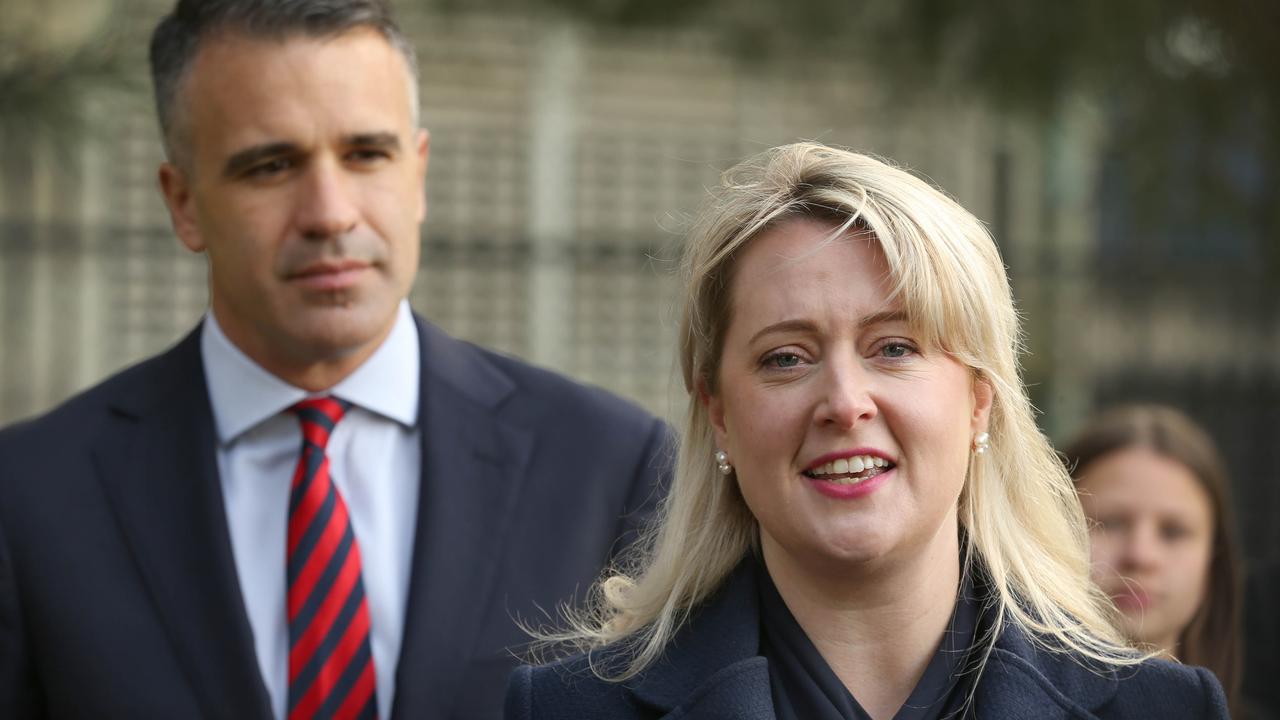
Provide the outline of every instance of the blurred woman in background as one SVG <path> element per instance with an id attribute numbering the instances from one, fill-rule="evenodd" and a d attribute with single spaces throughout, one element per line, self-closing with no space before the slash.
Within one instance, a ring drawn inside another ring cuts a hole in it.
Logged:
<path id="1" fill-rule="evenodd" d="M 508 689 L 509 719 L 686 718 L 849 720 L 868 718 L 1215 718 L 1226 713 L 1221 688 L 1210 673 L 1142 657 L 1110 623 L 1110 602 L 1090 581 L 1084 517 L 1068 474 L 1038 428 L 1018 370 L 1019 329 L 1004 266 L 983 224 L 927 182 L 868 156 L 802 142 L 768 151 L 730 170 L 693 229 L 681 264 L 685 291 L 679 354 L 689 401 L 672 488 L 655 531 L 633 564 L 606 575 L 594 592 L 595 604 L 569 617 L 569 629 L 543 638 L 564 643 L 581 653 L 547 666 L 518 668 Z"/>
<path id="2" fill-rule="evenodd" d="M 1095 580 L 1114 601 L 1121 614 L 1123 627 L 1129 639 L 1155 648 L 1187 664 L 1209 667 L 1222 683 L 1232 708 L 1236 707 L 1241 677 L 1241 562 L 1236 542 L 1230 489 L 1225 464 L 1207 433 L 1176 409 L 1154 405 L 1116 407 L 1093 421 L 1065 450 L 1090 526 L 1092 569 Z"/>

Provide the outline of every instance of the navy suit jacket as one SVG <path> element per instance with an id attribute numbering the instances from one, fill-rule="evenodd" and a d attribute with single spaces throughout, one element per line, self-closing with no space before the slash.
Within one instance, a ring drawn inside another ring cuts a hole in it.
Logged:
<path id="1" fill-rule="evenodd" d="M 679 631 L 662 658 L 634 678 L 620 683 L 604 682 L 592 674 L 585 656 L 578 655 L 547 666 L 518 668 L 511 677 L 506 705 L 506 720 L 584 720 L 590 718 L 696 720 L 774 720 L 768 660 L 758 654 L 760 613 L 754 563 L 745 561 L 729 578 L 723 588 Z M 1122 670 L 1089 670 L 1069 655 L 1049 653 L 1036 646 L 1018 628 L 1009 625 L 999 637 L 978 684 L 973 707 L 977 718 L 995 720 L 1050 720 L 1072 718 L 1203 720 L 1227 717 L 1226 702 L 1220 685 L 1210 671 L 1156 660 Z M 616 658 L 606 650 L 593 659 L 597 667 L 616 667 Z"/>
<path id="2" fill-rule="evenodd" d="M 237 579 L 216 464 L 216 441 L 197 331 L 166 353 L 125 371 L 36 420 L 0 431 L 0 718 L 188 718 L 269 719 L 271 713 Z M 506 679 L 516 662 L 505 648 L 528 640 L 514 622 L 586 588 L 617 549 L 643 524 L 659 496 L 668 432 L 660 421 L 614 396 L 456 340 L 419 319 L 422 359 L 421 403 L 422 477 L 405 626 L 392 716 L 406 719 L 499 717 Z"/>

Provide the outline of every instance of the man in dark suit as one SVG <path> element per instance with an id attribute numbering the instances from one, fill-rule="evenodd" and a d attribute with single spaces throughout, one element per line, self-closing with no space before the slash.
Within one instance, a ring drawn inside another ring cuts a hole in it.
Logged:
<path id="1" fill-rule="evenodd" d="M 176 347 L 104 382 L 38 419 L 0 431 L 0 717 L 257 718 L 351 717 L 496 718 L 513 658 L 505 649 L 526 639 L 512 617 L 530 617 L 582 589 L 635 533 L 657 500 L 666 431 L 660 422 L 619 399 L 456 340 L 411 314 L 405 300 L 417 269 L 429 136 L 418 128 L 414 53 L 379 0 L 181 0 L 152 37 L 152 71 L 168 159 L 159 177 L 177 235 L 187 248 L 208 255 L 211 307 L 202 324 Z"/>

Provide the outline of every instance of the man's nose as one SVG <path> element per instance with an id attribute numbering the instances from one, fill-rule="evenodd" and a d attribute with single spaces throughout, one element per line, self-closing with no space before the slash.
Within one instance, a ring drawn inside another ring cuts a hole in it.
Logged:
<path id="1" fill-rule="evenodd" d="M 348 177 L 338 162 L 319 161 L 312 164 L 308 169 L 297 200 L 297 212 L 295 221 L 301 234 L 308 239 L 323 240 L 343 235 L 353 230 L 360 218 Z"/>
<path id="2" fill-rule="evenodd" d="M 871 378 L 858 357 L 841 357 L 833 354 L 824 365 L 821 378 L 823 394 L 815 413 L 815 422 L 840 429 L 850 429 L 875 417 L 878 410 L 872 395 Z"/>

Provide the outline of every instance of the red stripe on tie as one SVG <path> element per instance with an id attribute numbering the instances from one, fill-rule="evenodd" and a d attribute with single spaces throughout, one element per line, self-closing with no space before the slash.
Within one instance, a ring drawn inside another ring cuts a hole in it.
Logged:
<path id="1" fill-rule="evenodd" d="M 376 681 L 372 658 L 371 656 L 356 682 L 351 689 L 347 697 L 333 716 L 333 720 L 346 720 L 357 717 L 360 712 L 373 697 Z"/>
<path id="2" fill-rule="evenodd" d="M 288 520 L 288 542 L 287 553 L 291 557 L 301 539 L 305 534 L 325 500 L 330 490 L 329 464 L 326 456 L 321 462 L 315 477 L 308 487 L 297 508 Z M 303 471 L 300 467 L 295 483 L 299 483 Z"/>
<path id="3" fill-rule="evenodd" d="M 338 401 L 331 397 L 316 398 L 316 403 L 313 407 L 327 416 L 331 423 L 335 424 L 340 421 L 345 413 L 344 409 Z"/>
<path id="4" fill-rule="evenodd" d="M 370 616 L 361 578 L 360 550 L 347 508 L 330 475 L 331 470 L 325 448 L 330 438 L 329 429 L 339 423 L 350 404 L 330 397 L 308 399 L 291 408 L 299 417 L 303 437 L 301 457 L 293 478 L 288 522 L 286 567 L 298 568 L 286 591 L 289 640 L 289 674 L 288 703 L 290 720 L 312 720 L 325 707 L 339 706 L 332 716 L 347 718 L 376 705 L 376 672 L 370 644 Z M 337 565 L 332 584 L 321 589 L 320 582 Z M 325 503 L 332 503 L 332 512 L 322 521 L 319 514 Z M 310 532 L 316 541 L 308 550 L 300 545 Z M 307 685 L 302 684 L 302 674 L 310 665 L 314 670 Z M 344 698 L 337 694 L 339 684 L 352 683 Z M 310 602 L 315 604 L 315 613 L 301 614 Z M 350 532 L 350 543 L 343 553 L 343 540 Z M 358 656 L 367 659 L 358 667 L 352 660 Z M 351 613 L 339 621 L 345 609 Z"/>
<path id="5" fill-rule="evenodd" d="M 351 623 L 318 672 L 311 685 L 289 717 L 302 713 L 303 718 L 315 713 L 328 699 L 328 695 L 337 683 L 358 651 L 368 640 L 370 625 L 367 610 L 362 603 Z M 359 679 L 350 690 L 347 700 L 351 699 L 360 683 Z M 365 664 L 370 668 L 373 662 L 369 660 Z"/>
<path id="6" fill-rule="evenodd" d="M 292 622 L 305 603 L 325 569 L 329 564 L 346 531 L 349 521 L 344 502 L 336 502 L 332 515 L 298 576 L 288 588 L 288 619 Z M 344 564 L 351 563 L 350 552 Z"/>
<path id="7" fill-rule="evenodd" d="M 349 553 L 331 589 L 300 638 L 294 642 L 289 655 L 290 681 L 291 683 L 305 666 L 322 643 L 337 617 L 360 576 L 360 567 L 358 554 L 354 547 Z"/>
<path id="8" fill-rule="evenodd" d="M 325 448 L 329 439 L 329 433 L 324 426 L 317 423 L 307 422 L 303 422 L 303 437 L 320 448 Z"/>

